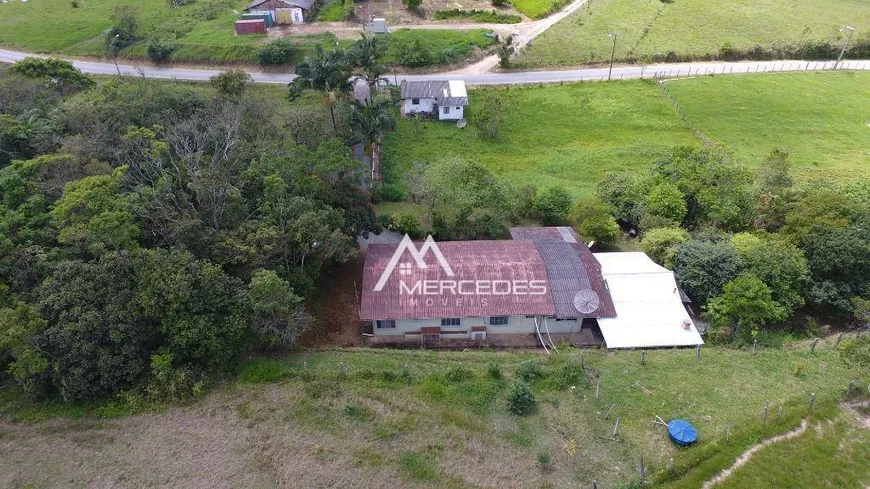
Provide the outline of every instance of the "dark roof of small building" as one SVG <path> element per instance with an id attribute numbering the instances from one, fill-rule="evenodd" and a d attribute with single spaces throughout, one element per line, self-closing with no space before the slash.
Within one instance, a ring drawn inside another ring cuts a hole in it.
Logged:
<path id="1" fill-rule="evenodd" d="M 550 284 L 550 292 L 553 297 L 557 318 L 612 317 L 616 316 L 612 298 L 603 277 L 600 264 L 573 228 L 564 226 L 558 227 L 522 227 L 509 229 L 513 240 L 530 240 L 535 242 L 545 262 Z M 598 306 L 594 312 L 582 313 L 575 307 L 574 299 L 577 294 L 586 290 L 593 290 L 598 298 Z"/>
<path id="2" fill-rule="evenodd" d="M 450 82 L 446 80 L 435 80 L 431 81 L 403 81 L 401 84 L 401 98 L 406 99 L 423 98 L 436 99 L 439 105 L 456 106 L 464 106 L 468 105 L 468 98 L 466 93 L 459 97 L 451 93 L 450 88 Z"/>
<path id="3" fill-rule="evenodd" d="M 309 10 L 313 7 L 315 0 L 254 0 L 244 9 L 246 10 L 257 9 L 258 7 L 265 10 L 271 10 L 275 8 L 289 8 L 296 7 Z"/>

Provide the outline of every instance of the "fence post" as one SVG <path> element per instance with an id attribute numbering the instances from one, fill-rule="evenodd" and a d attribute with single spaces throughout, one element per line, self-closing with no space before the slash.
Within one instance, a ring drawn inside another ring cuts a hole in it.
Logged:
<path id="1" fill-rule="evenodd" d="M 614 438 L 614 439 L 618 437 L 619 427 L 620 422 L 620 418 L 617 418 L 615 422 L 614 428 L 612 434 L 612 438 Z"/>
<path id="2" fill-rule="evenodd" d="M 835 349 L 838 348 L 844 334 L 844 332 L 841 332 L 838 336 L 834 347 Z"/>
<path id="3" fill-rule="evenodd" d="M 600 400 L 600 380 L 599 378 L 596 382 L 595 397 L 596 400 Z"/>
<path id="4" fill-rule="evenodd" d="M 813 393 L 811 393 L 809 397 L 809 410 L 812 410 L 813 408 L 815 398 L 815 394 Z"/>
<path id="5" fill-rule="evenodd" d="M 641 486 L 645 485 L 646 481 L 646 472 L 643 458 L 641 455 L 639 463 L 639 467 Z"/>
<path id="6" fill-rule="evenodd" d="M 611 404 L 607 411 L 606 412 L 604 418 L 608 420 L 611 413 L 615 406 L 615 404 Z"/>
<path id="7" fill-rule="evenodd" d="M 699 359 L 701 358 L 701 346 L 700 344 L 696 346 L 696 358 Z"/>
<path id="8" fill-rule="evenodd" d="M 812 343 L 810 351 L 811 354 L 815 352 L 814 351 L 820 339 L 820 338 L 816 337 Z"/>
<path id="9" fill-rule="evenodd" d="M 591 488 L 594 489 L 598 489 L 598 486 L 597 481 L 593 480 L 592 483 Z"/>
<path id="10" fill-rule="evenodd" d="M 781 421 L 783 414 L 783 407 L 781 404 L 778 408 L 777 415 L 778 413 L 778 419 L 780 419 Z"/>
<path id="11" fill-rule="evenodd" d="M 855 379 L 851 380 L 848 386 L 844 397 L 848 397 L 852 392 L 854 390 L 855 384 Z"/>
<path id="12" fill-rule="evenodd" d="M 765 401 L 764 409 L 763 424 L 764 425 L 766 426 L 768 418 L 769 402 L 770 401 Z"/>
<path id="13" fill-rule="evenodd" d="M 645 365 L 645 350 L 642 350 L 641 355 L 641 365 Z"/>
<path id="14" fill-rule="evenodd" d="M 754 354 L 757 350 L 757 339 L 754 339 L 753 343 L 753 347 L 752 348 Z"/>
<path id="15" fill-rule="evenodd" d="M 669 477 L 672 478 L 674 477 L 674 459 L 671 457 L 669 460 L 668 469 L 669 473 Z"/>
<path id="16" fill-rule="evenodd" d="M 733 424 L 729 423 L 726 428 L 726 441 L 729 446 L 731 443 L 732 425 Z"/>

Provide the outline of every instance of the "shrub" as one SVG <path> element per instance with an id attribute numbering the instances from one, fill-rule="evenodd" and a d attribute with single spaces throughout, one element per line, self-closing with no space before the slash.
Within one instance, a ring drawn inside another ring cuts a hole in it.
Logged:
<path id="1" fill-rule="evenodd" d="M 641 242 L 642 250 L 652 259 L 657 263 L 669 268 L 673 267 L 673 261 L 677 246 L 690 239 L 689 233 L 682 228 L 669 227 L 671 228 L 659 228 L 651 230 L 645 233 Z"/>
<path id="2" fill-rule="evenodd" d="M 613 216 L 611 207 L 594 198 L 587 198 L 577 202 L 572 212 L 572 220 L 577 228 L 582 238 L 588 241 L 594 241 L 599 244 L 606 245 L 616 242 L 620 235 L 620 228 Z"/>
<path id="3" fill-rule="evenodd" d="M 149 59 L 156 63 L 167 60 L 173 52 L 175 48 L 173 41 L 166 37 L 156 37 L 148 40 L 146 47 L 146 52 Z"/>
<path id="4" fill-rule="evenodd" d="M 257 62 L 261 65 L 273 65 L 286 64 L 291 60 L 294 50 L 294 46 L 290 39 L 285 38 L 281 38 L 266 43 L 256 51 Z"/>
<path id="5" fill-rule="evenodd" d="M 537 401 L 534 393 L 528 384 L 519 381 L 513 383 L 508 396 L 508 410 L 512 413 L 519 416 L 525 416 L 534 412 L 537 407 Z"/>
<path id="6" fill-rule="evenodd" d="M 393 226 L 398 232 L 407 234 L 412 238 L 420 238 L 423 234 L 423 229 L 418 219 L 413 215 L 406 213 L 400 213 L 393 216 L 392 221 Z"/>
<path id="7" fill-rule="evenodd" d="M 249 74 L 243 70 L 239 69 L 233 69 L 215 76 L 210 79 L 210 83 L 218 93 L 227 98 L 236 99 L 240 98 L 244 93 L 252 80 Z"/>
<path id="8" fill-rule="evenodd" d="M 473 373 L 469 370 L 465 368 L 460 365 L 453 368 L 449 370 L 445 376 L 445 379 L 450 383 L 457 383 L 469 380 L 473 377 Z"/>
<path id="9" fill-rule="evenodd" d="M 551 460 L 550 454 L 546 452 L 540 452 L 537 456 L 537 463 L 539 467 L 543 470 L 548 468 L 550 464 Z"/>
<path id="10" fill-rule="evenodd" d="M 535 382 L 543 378 L 544 374 L 539 363 L 535 361 L 522 363 L 516 370 L 516 376 L 526 382 Z"/>
<path id="11" fill-rule="evenodd" d="M 498 12 L 485 10 L 471 10 L 451 9 L 449 10 L 440 10 L 436 11 L 434 17 L 439 20 L 454 19 L 465 19 L 477 22 L 507 24 L 521 23 L 522 19 L 519 15 L 511 14 L 503 14 Z"/>
<path id="12" fill-rule="evenodd" d="M 507 0 L 491 0 L 492 5 L 497 7 L 504 6 L 507 2 Z"/>
<path id="13" fill-rule="evenodd" d="M 402 0 L 402 2 L 409 10 L 416 11 L 420 6 L 422 4 L 422 0 Z"/>
<path id="14" fill-rule="evenodd" d="M 492 362 L 488 364 L 487 369 L 487 374 L 491 379 L 496 380 L 503 380 L 503 374 L 500 367 L 497 363 Z"/>
<path id="15" fill-rule="evenodd" d="M 392 38 L 391 47 L 396 61 L 403 66 L 412 67 L 420 67 L 432 64 L 433 57 L 429 50 L 420 38 L 405 39 L 407 38 L 398 39 Z"/>
<path id="16" fill-rule="evenodd" d="M 559 225 L 564 223 L 567 219 L 568 213 L 571 208 L 573 202 L 570 194 L 562 187 L 551 187 L 538 193 L 532 201 L 532 207 L 534 211 L 539 217 L 542 225 Z"/>
<path id="17" fill-rule="evenodd" d="M 585 386 L 587 383 L 586 373 L 584 369 L 578 361 L 567 361 L 562 367 L 556 379 L 556 387 L 560 389 L 566 389 L 573 386 Z"/>

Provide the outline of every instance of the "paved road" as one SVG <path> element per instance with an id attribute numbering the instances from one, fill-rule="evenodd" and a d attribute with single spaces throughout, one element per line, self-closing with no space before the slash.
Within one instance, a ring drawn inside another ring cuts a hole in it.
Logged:
<path id="1" fill-rule="evenodd" d="M 834 62 L 793 61 L 687 63 L 613 67 L 612 79 L 629 79 L 663 77 L 669 78 L 711 74 L 752 73 L 760 72 L 834 70 Z M 390 82 L 399 82 L 403 80 L 431 80 L 460 79 L 471 85 L 497 85 L 549 83 L 605 80 L 609 76 L 607 67 L 574 70 L 471 74 L 457 73 L 445 73 L 425 75 L 388 75 Z M 161 67 L 148 64 L 134 65 L 122 64 L 115 65 L 109 62 L 78 61 L 73 59 L 73 64 L 84 73 L 102 75 L 113 75 L 119 72 L 124 75 L 161 79 L 174 79 L 190 81 L 205 81 L 222 72 L 216 69 L 204 69 Z M 288 73 L 272 73 L 254 72 L 250 74 L 257 83 L 288 84 L 296 75 Z M 846 60 L 839 65 L 837 69 L 850 70 L 870 70 L 870 60 Z M 12 63 L 27 57 L 27 53 L 5 50 L 0 50 L 0 63 Z"/>

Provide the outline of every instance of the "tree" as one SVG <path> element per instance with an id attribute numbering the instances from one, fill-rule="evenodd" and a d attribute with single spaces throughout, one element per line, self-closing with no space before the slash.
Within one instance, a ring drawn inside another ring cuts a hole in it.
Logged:
<path id="1" fill-rule="evenodd" d="M 137 301 L 136 277 L 132 271 L 128 255 L 122 252 L 106 254 L 91 263 L 76 260 L 57 263 L 50 278 L 39 288 L 37 302 L 41 317 L 49 324 L 36 340 L 49 363 L 51 383 L 66 401 L 100 398 L 111 395 L 134 384 L 147 369 L 147 346 L 151 340 L 151 333 Z"/>
<path id="2" fill-rule="evenodd" d="M 366 104 L 355 101 L 351 104 L 350 124 L 353 131 L 361 138 L 365 145 L 370 145 L 379 144 L 381 137 L 395 127 L 395 120 L 393 116 L 392 105 L 392 101 L 385 99 L 379 99 Z"/>
<path id="3" fill-rule="evenodd" d="M 571 208 L 573 201 L 570 195 L 563 187 L 555 186 L 538 193 L 532 201 L 532 208 L 540 220 L 542 224 L 547 226 L 564 224 L 567 221 L 568 213 Z"/>
<path id="4" fill-rule="evenodd" d="M 387 65 L 381 62 L 386 53 L 387 46 L 384 40 L 373 35 L 367 35 L 363 33 L 360 38 L 355 43 L 348 51 L 348 57 L 353 65 L 361 71 L 369 88 L 368 101 L 372 100 L 377 89 L 377 85 L 379 81 L 388 70 Z"/>
<path id="5" fill-rule="evenodd" d="M 95 82 L 67 61 L 54 58 L 41 58 L 27 57 L 12 65 L 9 70 L 25 77 L 43 81 L 47 87 L 52 88 L 65 97 L 79 91 L 89 90 L 95 86 Z"/>
<path id="6" fill-rule="evenodd" d="M 318 43 L 313 54 L 306 57 L 303 62 L 299 63 L 295 66 L 295 74 L 307 82 L 310 88 L 317 90 L 336 90 L 343 93 L 351 91 L 352 87 L 349 81 L 350 71 L 350 66 L 345 52 L 337 49 L 326 52 Z"/>
<path id="7" fill-rule="evenodd" d="M 496 50 L 500 66 L 505 69 L 510 68 L 511 62 L 511 58 L 515 51 L 513 44 L 513 36 L 509 35 L 502 41 L 498 43 Z"/>
<path id="8" fill-rule="evenodd" d="M 132 5 L 117 5 L 113 10 L 110 18 L 112 22 L 112 26 L 106 31 L 105 40 L 107 52 L 114 56 L 122 49 L 133 44 L 137 38 L 139 28 L 138 9 Z"/>
<path id="9" fill-rule="evenodd" d="M 676 186 L 684 197 L 686 212 L 683 225 L 689 228 L 696 228 L 709 225 L 721 229 L 734 231 L 743 230 L 751 220 L 754 202 L 753 193 L 751 188 L 752 174 L 721 149 L 710 148 L 677 147 L 668 155 L 658 158 L 653 164 L 651 178 L 657 183 L 668 182 Z"/>
<path id="10" fill-rule="evenodd" d="M 507 110 L 507 102 L 503 97 L 500 91 L 491 90 L 487 90 L 476 106 L 472 115 L 472 120 L 481 138 L 486 139 L 496 139 Z"/>
<path id="11" fill-rule="evenodd" d="M 673 261 L 676 254 L 678 246 L 690 239 L 690 235 L 686 230 L 675 227 L 668 228 L 659 228 L 653 229 L 644 233 L 641 243 L 641 247 L 646 254 L 657 263 L 669 268 L 673 268 Z"/>
<path id="12" fill-rule="evenodd" d="M 596 194 L 603 203 L 610 205 L 614 209 L 616 220 L 632 225 L 637 225 L 641 211 L 642 196 L 646 194 L 645 183 L 636 173 L 620 172 L 607 172 L 604 177 L 597 185 Z"/>
<path id="13" fill-rule="evenodd" d="M 44 387 L 45 378 L 49 363 L 41 349 L 38 338 L 46 328 L 47 322 L 41 318 L 32 305 L 18 302 L 11 307 L 0 309 L 0 368 L 10 373 L 15 381 L 29 394 L 38 394 Z M 4 362 L 4 356 L 9 357 Z"/>
<path id="14" fill-rule="evenodd" d="M 232 100 L 239 100 L 245 93 L 252 81 L 250 75 L 245 71 L 241 69 L 230 69 L 230 70 L 210 78 L 210 82 L 217 92 L 223 96 Z"/>
<path id="15" fill-rule="evenodd" d="M 850 300 L 855 296 L 870 297 L 870 258 L 870 224 L 865 223 L 844 227 L 835 227 L 823 228 L 804 237 L 800 246 L 806 257 L 811 277 L 808 299 L 811 304 L 824 307 L 831 307 L 836 312 L 842 315 L 851 314 L 853 305 Z"/>
<path id="16" fill-rule="evenodd" d="M 685 197 L 676 185 L 668 182 L 663 182 L 652 187 L 649 192 L 643 203 L 644 214 L 661 218 L 666 222 L 670 222 L 677 226 L 681 224 L 686 215 L 687 210 Z"/>
<path id="17" fill-rule="evenodd" d="M 614 218 L 610 207 L 596 199 L 592 198 L 580 199 L 575 205 L 571 213 L 572 220 L 575 227 L 583 239 L 589 241 L 593 241 L 597 244 L 606 246 L 615 243 L 620 235 L 620 229 Z"/>
<path id="18" fill-rule="evenodd" d="M 678 283 L 692 299 L 702 304 L 721 293 L 725 284 L 737 277 L 743 268 L 739 255 L 728 242 L 716 242 L 695 239 L 683 243 L 677 247 L 673 265 L 676 278 Z"/>
<path id="19" fill-rule="evenodd" d="M 52 220 L 59 229 L 58 241 L 78 247 L 94 255 L 98 255 L 107 250 L 131 249 L 137 246 L 139 230 L 134 221 L 134 216 L 130 209 L 129 200 L 119 195 L 119 188 L 124 176 L 126 167 L 120 167 L 110 175 L 99 175 L 87 177 L 68 183 L 64 188 L 63 194 L 50 213 Z"/>
<path id="20" fill-rule="evenodd" d="M 770 323 L 783 320 L 787 315 L 783 308 L 773 300 L 770 290 L 761 280 L 750 273 L 745 273 L 726 284 L 722 294 L 709 301 L 704 315 L 710 322 L 711 326 L 718 328 L 730 328 L 730 332 L 733 336 L 744 340 L 757 335 L 761 327 Z"/>
<path id="21" fill-rule="evenodd" d="M 732 238 L 733 246 L 739 253 L 746 272 L 751 273 L 762 281 L 770 289 L 772 297 L 787 315 L 791 314 L 794 310 L 804 304 L 804 294 L 810 278 L 807 261 L 802 252 L 796 247 L 776 239 L 746 238 L 740 239 L 745 235 L 739 234 Z"/>
<path id="22" fill-rule="evenodd" d="M 254 274 L 248 287 L 248 294 L 253 312 L 252 325 L 254 331 L 261 335 L 267 343 L 279 345 L 291 345 L 295 343 L 300 335 L 310 327 L 311 319 L 304 310 L 302 297 L 296 295 L 288 282 L 280 278 L 273 270 L 259 270 Z"/>
<path id="23" fill-rule="evenodd" d="M 855 218 L 859 212 L 859 204 L 839 189 L 827 187 L 816 187 L 805 190 L 786 206 L 786 214 L 783 227 L 779 232 L 798 245 L 810 235 L 827 230 L 847 227 Z"/>
<path id="24" fill-rule="evenodd" d="M 198 260 L 188 251 L 176 248 L 171 250 L 157 249 L 142 250 L 135 259 L 134 267 L 140 279 L 139 300 L 142 312 L 155 322 L 164 351 L 170 354 L 177 365 L 191 365 L 203 368 L 223 365 L 237 354 L 243 341 L 247 327 L 246 318 L 247 299 L 240 281 L 225 274 L 219 266 L 204 260 Z"/>
<path id="25" fill-rule="evenodd" d="M 777 195 L 782 195 L 793 187 L 794 180 L 790 174 L 790 163 L 788 159 L 788 153 L 780 149 L 774 149 L 768 156 L 756 172 L 756 186 L 760 194 Z"/>

